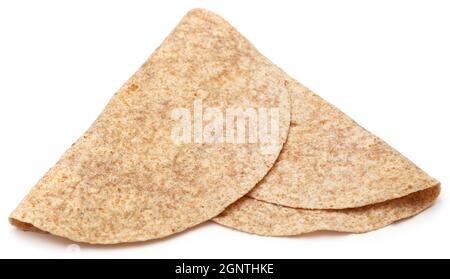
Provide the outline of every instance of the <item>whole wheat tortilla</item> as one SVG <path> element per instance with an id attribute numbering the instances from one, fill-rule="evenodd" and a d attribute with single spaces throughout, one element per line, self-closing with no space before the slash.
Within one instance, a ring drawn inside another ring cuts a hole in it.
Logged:
<path id="1" fill-rule="evenodd" d="M 226 211 L 214 219 L 214 221 L 225 226 L 246 232 L 266 236 L 283 236 L 298 235 L 318 231 L 332 231 L 358 233 L 362 233 L 375 230 L 388 225 L 394 222 L 417 214 L 429 207 L 437 197 L 440 191 L 439 185 L 407 195 L 403 197 L 380 203 L 358 208 L 334 210 L 313 210 L 292 208 L 273 204 L 251 198 L 246 196 L 230 206 Z"/>
<path id="2" fill-rule="evenodd" d="M 287 76 L 264 57 L 230 25 L 219 17 L 205 10 L 193 10 L 187 14 L 164 42 L 114 96 L 99 117 L 88 130 L 62 157 L 32 189 L 10 216 L 11 223 L 25 230 L 39 230 L 80 242 L 108 244 L 113 243 L 141 241 L 164 237 L 181 231 L 210 219 L 220 213 L 229 205 L 250 191 L 263 177 L 273 165 L 285 140 L 290 121 L 290 110 L 289 97 L 285 83 Z M 170 135 L 175 122 L 171 118 L 171 111 L 176 108 L 191 108 L 197 99 L 202 99 L 203 107 L 214 107 L 223 110 L 230 107 L 255 108 L 280 108 L 280 140 L 273 154 L 264 154 L 258 144 L 174 144 Z"/>
<path id="3" fill-rule="evenodd" d="M 383 141 L 363 128 L 342 112 L 294 80 L 287 82 L 291 96 L 292 106 L 291 125 L 287 141 L 274 167 L 263 180 L 248 195 L 256 199 L 290 207 L 308 209 L 336 209 L 360 207 L 397 198 L 435 186 L 439 183 Z"/>
<path id="4" fill-rule="evenodd" d="M 292 104 L 292 114 L 291 125 L 287 141 L 275 165 L 262 181 L 245 197 L 232 205 L 213 221 L 220 224 L 254 234 L 275 236 L 294 235 L 323 230 L 360 233 L 378 229 L 401 219 L 415 215 L 430 206 L 440 193 L 439 182 L 432 178 L 380 139 L 365 130 L 343 113 L 297 82 L 291 79 L 288 83 Z"/>

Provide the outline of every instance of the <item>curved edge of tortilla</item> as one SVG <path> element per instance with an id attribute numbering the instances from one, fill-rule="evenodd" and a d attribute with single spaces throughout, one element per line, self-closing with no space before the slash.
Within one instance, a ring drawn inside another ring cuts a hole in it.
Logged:
<path id="1" fill-rule="evenodd" d="M 395 222 L 418 214 L 432 205 L 440 193 L 440 184 L 436 184 L 435 186 L 424 190 L 413 193 L 403 197 L 380 203 L 357 208 L 336 210 L 313 210 L 293 208 L 278 205 L 257 200 L 246 196 L 231 206 L 219 216 L 212 220 L 221 225 L 245 232 L 265 236 L 290 236 L 297 235 L 319 231 L 330 231 L 354 233 L 363 233 L 379 229 Z"/>
<path id="2" fill-rule="evenodd" d="M 14 213 L 9 216 L 9 223 L 16 228 L 26 232 L 32 232 L 36 233 L 49 234 L 57 237 L 61 237 L 69 240 L 74 242 L 95 245 L 114 245 L 126 243 L 140 243 L 151 242 L 149 241 L 164 239 L 183 232 L 190 229 L 203 222 L 198 223 L 181 231 L 175 232 L 170 232 L 163 235 L 158 235 L 157 237 L 151 238 L 144 234 L 142 235 L 137 234 L 131 235 L 127 238 L 120 238 L 120 237 L 109 239 L 103 239 L 93 240 L 86 238 L 75 237 L 75 236 L 69 233 L 65 233 L 62 231 L 56 230 L 53 228 L 47 228 L 44 224 L 39 224 L 34 221 L 29 221 L 14 215 Z"/>
<path id="3" fill-rule="evenodd" d="M 20 229 L 21 230 L 26 231 L 39 232 L 44 233 L 48 233 L 34 226 L 33 224 L 20 221 L 20 220 L 13 218 L 15 217 L 10 217 L 9 220 L 10 224 Z"/>

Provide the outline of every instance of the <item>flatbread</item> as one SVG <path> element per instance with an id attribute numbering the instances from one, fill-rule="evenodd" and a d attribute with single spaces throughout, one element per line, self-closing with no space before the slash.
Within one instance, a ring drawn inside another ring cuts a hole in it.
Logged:
<path id="1" fill-rule="evenodd" d="M 249 194 L 250 197 L 260 200 L 290 207 L 308 209 L 333 209 L 354 208 L 381 202 L 405 196 L 437 185 L 438 181 L 431 177 L 386 143 L 360 126 L 355 121 L 296 81 L 291 79 L 288 84 L 292 102 L 292 121 L 287 141 L 273 169 Z"/>
<path id="2" fill-rule="evenodd" d="M 331 231 L 355 233 L 363 233 L 384 227 L 396 221 L 416 215 L 430 206 L 440 193 L 440 186 L 436 186 L 406 196 L 377 204 L 351 209 L 329 210 L 317 210 L 299 209 L 282 206 L 256 200 L 246 196 L 230 206 L 226 211 L 213 220 L 219 224 L 249 233 L 266 236 L 287 236 L 298 235 L 318 231 Z"/>
<path id="3" fill-rule="evenodd" d="M 141 241 L 164 237 L 187 229 L 214 217 L 253 188 L 260 181 L 273 165 L 286 138 L 290 120 L 289 96 L 285 84 L 287 76 L 263 56 L 229 24 L 216 15 L 204 10 L 193 10 L 187 14 L 164 42 L 114 96 L 99 117 L 88 130 L 61 158 L 32 189 L 10 216 L 11 223 L 25 230 L 39 230 L 80 242 L 106 244 Z M 221 112 L 230 107 L 255 108 L 279 108 L 279 140 L 272 153 L 263 152 L 261 145 L 249 143 L 241 144 L 174 143 L 171 134 L 174 124 L 171 114 L 175 108 L 192 108 L 194 101 L 201 99 L 203 107 L 218 108 Z"/>
<path id="4" fill-rule="evenodd" d="M 212 220 L 218 223 L 238 230 L 260 235 L 273 236 L 297 235 L 322 230 L 331 231 L 361 233 L 381 228 L 394 222 L 417 214 L 430 206 L 440 193 L 440 183 L 428 175 L 380 139 L 368 132 L 339 110 L 319 97 L 295 80 L 290 80 L 288 85 L 292 103 L 292 121 L 287 141 L 275 165 L 267 175 L 248 195 L 232 205 L 220 215 Z"/>

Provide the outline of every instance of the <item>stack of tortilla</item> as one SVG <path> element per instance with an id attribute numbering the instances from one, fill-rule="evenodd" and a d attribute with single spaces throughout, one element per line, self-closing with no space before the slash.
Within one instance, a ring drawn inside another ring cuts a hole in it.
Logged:
<path id="1" fill-rule="evenodd" d="M 32 189 L 10 216 L 10 222 L 21 229 L 46 232 L 80 242 L 103 244 L 143 241 L 169 236 L 209 220 L 240 230 L 261 235 L 294 235 L 320 230 L 366 232 L 416 214 L 430 206 L 439 194 L 439 183 L 377 137 L 369 133 L 340 111 L 291 78 L 258 52 L 250 43 L 222 18 L 205 10 L 197 9 L 189 12 L 162 44 L 114 96 L 94 123 L 67 151 Z M 174 120 L 171 114 L 176 108 L 188 108 L 199 99 L 204 107 L 217 108 L 220 112 L 232 107 L 249 108 L 279 108 L 278 139 L 271 152 L 267 152 L 258 144 L 207 143 L 196 140 L 175 144 L 171 136 Z"/>

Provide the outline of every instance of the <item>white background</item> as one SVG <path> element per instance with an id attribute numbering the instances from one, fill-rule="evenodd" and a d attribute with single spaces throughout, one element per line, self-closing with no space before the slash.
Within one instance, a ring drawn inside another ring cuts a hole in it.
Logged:
<path id="1" fill-rule="evenodd" d="M 211 257 L 270 258 L 347 258 L 450 257 L 449 145 L 450 141 L 450 1 L 235 1 L 71 1 L 19 1 L 1 1 L 0 11 L 0 256 L 4 258 L 17 257 L 80 257 L 207 258 Z M 59 157 L 91 124 L 115 91 L 134 73 L 189 9 L 196 7 L 208 8 L 225 18 L 250 40 L 261 52 L 289 74 L 338 107 L 368 129 L 388 142 L 430 174 L 442 182 L 443 192 L 434 206 L 418 216 L 377 231 L 360 235 L 329 233 L 317 233 L 305 236 L 281 238 L 261 237 L 238 232 L 209 223 L 167 239 L 139 244 L 111 246 L 95 246 L 81 245 L 81 250 L 67 248 L 72 242 L 48 235 L 22 232 L 10 226 L 6 218 L 27 192 Z"/>

